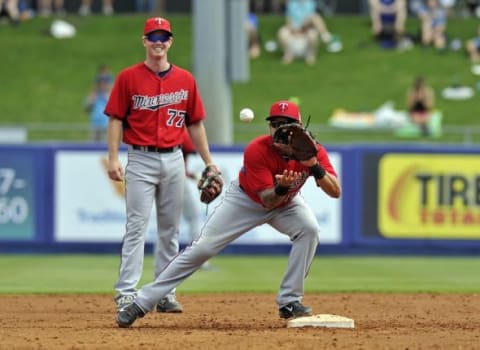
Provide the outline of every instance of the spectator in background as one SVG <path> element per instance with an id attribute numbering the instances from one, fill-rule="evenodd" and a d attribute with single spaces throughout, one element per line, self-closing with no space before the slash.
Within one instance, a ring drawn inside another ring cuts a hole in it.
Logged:
<path id="1" fill-rule="evenodd" d="M 91 8 L 92 0 L 81 0 L 81 2 L 79 10 L 79 14 L 82 16 L 87 16 L 91 14 L 92 13 Z M 114 14 L 113 1 L 114 0 L 102 0 L 102 13 L 107 16 L 112 15 Z"/>
<path id="2" fill-rule="evenodd" d="M 455 11 L 454 11 L 456 4 L 456 0 L 438 0 L 440 5 L 444 8 L 447 14 L 447 16 L 453 16 L 455 15 Z"/>
<path id="3" fill-rule="evenodd" d="M 472 64 L 476 65 L 480 64 L 480 25 L 478 26 L 477 27 L 477 31 L 476 36 L 468 40 L 467 39 L 466 46 L 465 46 L 471 62 Z"/>
<path id="4" fill-rule="evenodd" d="M 85 109 L 90 115 L 91 137 L 91 141 L 98 142 L 105 141 L 106 139 L 108 124 L 108 119 L 104 112 L 111 90 L 113 81 L 113 77 L 110 73 L 106 65 L 103 64 L 99 66 L 97 75 L 95 79 L 95 87 L 87 97 L 85 103 Z"/>
<path id="5" fill-rule="evenodd" d="M 255 13 L 261 13 L 266 12 L 274 14 L 280 14 L 282 10 L 283 5 L 284 7 L 285 0 L 271 0 L 267 3 L 269 3 L 269 8 L 266 8 L 265 4 L 265 0 L 250 0 L 250 2 L 252 6 Z"/>
<path id="6" fill-rule="evenodd" d="M 371 22 L 373 35 L 379 42 L 382 47 L 388 48 L 392 48 L 396 47 L 402 37 L 403 37 L 405 29 L 405 23 L 407 15 L 407 8 L 405 0 L 369 0 Z"/>
<path id="7" fill-rule="evenodd" d="M 480 0 L 465 0 L 465 5 L 467 9 L 468 12 L 467 13 L 468 15 L 472 15 L 476 17 L 480 17 Z"/>
<path id="8" fill-rule="evenodd" d="M 421 39 L 422 45 L 427 46 L 431 45 L 437 49 L 442 50 L 446 48 L 447 41 L 446 40 L 447 12 L 445 8 L 441 6 L 438 0 L 427 0 L 425 5 L 422 3 L 417 2 L 415 8 L 416 13 L 420 20 L 421 24 Z"/>
<path id="9" fill-rule="evenodd" d="M 256 58 L 260 56 L 261 52 L 260 38 L 258 28 L 258 17 L 255 13 L 251 12 L 248 15 L 248 19 L 246 24 L 247 30 L 249 50 L 249 54 L 250 58 Z"/>
<path id="10" fill-rule="evenodd" d="M 38 10 L 39 16 L 44 17 L 48 17 L 52 15 L 52 13 L 58 16 L 65 16 L 66 12 L 64 8 L 64 1 L 62 0 L 38 0 L 37 3 Z M 52 6 L 53 8 L 53 13 L 52 11 Z"/>
<path id="11" fill-rule="evenodd" d="M 26 0 L 18 0 L 18 8 L 20 21 L 25 21 L 34 17 L 34 11 L 31 6 L 30 2 Z"/>
<path id="12" fill-rule="evenodd" d="M 313 65 L 316 61 L 316 56 L 318 44 L 320 39 L 325 43 L 329 44 L 328 51 L 336 51 L 334 47 L 338 47 L 339 42 L 329 31 L 322 17 L 316 10 L 316 0 L 287 0 L 286 7 L 286 23 L 278 30 L 278 39 L 284 54 L 282 60 L 283 64 L 288 64 L 292 62 L 295 57 L 304 57 L 306 64 Z"/>
<path id="13" fill-rule="evenodd" d="M 7 17 L 11 24 L 15 25 L 19 24 L 20 21 L 20 17 L 18 0 L 0 0 L 0 16 L 3 17 Z"/>
<path id="14" fill-rule="evenodd" d="M 426 136 L 430 135 L 429 124 L 431 118 L 431 114 L 434 107 L 435 100 L 434 91 L 431 87 L 426 84 L 425 78 L 421 76 L 417 76 L 414 81 L 414 84 L 408 89 L 406 99 L 407 109 L 412 122 L 416 124 L 421 129 L 422 135 Z"/>
<path id="15" fill-rule="evenodd" d="M 146 12 L 151 14 L 154 12 L 155 8 L 155 4 L 156 0 L 135 0 L 135 3 L 136 11 L 140 13 L 142 12 Z"/>

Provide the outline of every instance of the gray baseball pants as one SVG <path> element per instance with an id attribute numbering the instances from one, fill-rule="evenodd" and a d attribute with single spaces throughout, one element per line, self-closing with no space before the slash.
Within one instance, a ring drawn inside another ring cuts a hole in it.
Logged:
<path id="1" fill-rule="evenodd" d="M 319 227 L 313 212 L 300 195 L 295 196 L 289 204 L 284 207 L 270 210 L 253 201 L 241 190 L 237 181 L 233 181 L 205 224 L 198 239 L 189 246 L 171 261 L 152 283 L 146 285 L 139 290 L 135 302 L 139 306 L 146 312 L 152 310 L 159 301 L 189 276 L 201 267 L 203 263 L 211 257 L 216 255 L 231 242 L 254 227 L 267 223 L 282 233 L 288 235 L 292 243 L 292 247 L 289 255 L 287 269 L 280 286 L 276 302 L 280 308 L 293 301 L 301 301 L 304 294 L 304 282 L 315 254 L 318 243 Z"/>
<path id="2" fill-rule="evenodd" d="M 158 241 L 155 245 L 154 260 L 154 279 L 177 254 L 179 249 L 178 240 L 178 231 L 182 210 L 185 179 L 185 168 L 182 151 L 179 149 L 171 153 L 159 153 L 134 150 L 129 146 L 127 166 L 125 173 L 126 189 L 125 196 L 127 217 L 126 232 L 123 239 L 121 261 L 118 281 L 115 286 L 117 296 L 134 295 L 143 270 L 145 235 L 153 205 L 155 202 Z M 174 295 L 175 290 L 172 288 L 168 291 L 168 295 Z"/>

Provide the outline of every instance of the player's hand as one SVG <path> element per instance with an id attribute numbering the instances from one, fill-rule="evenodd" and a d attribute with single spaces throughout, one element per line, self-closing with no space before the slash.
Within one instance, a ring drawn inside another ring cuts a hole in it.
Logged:
<path id="1" fill-rule="evenodd" d="M 124 178 L 123 173 L 123 168 L 119 160 L 117 159 L 115 160 L 109 160 L 108 163 L 108 168 L 107 170 L 109 178 L 114 181 L 123 181 Z"/>
<path id="2" fill-rule="evenodd" d="M 296 181 L 301 179 L 301 173 L 290 170 L 284 170 L 283 174 L 279 174 L 275 175 L 276 183 L 279 185 L 283 187 L 289 187 Z"/>

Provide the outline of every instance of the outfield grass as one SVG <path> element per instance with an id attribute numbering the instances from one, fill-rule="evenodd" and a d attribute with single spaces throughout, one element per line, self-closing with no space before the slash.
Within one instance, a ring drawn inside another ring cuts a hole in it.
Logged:
<path id="1" fill-rule="evenodd" d="M 477 97 L 467 101 L 447 101 L 439 97 L 440 90 L 454 82 L 475 86 L 478 79 L 470 73 L 470 65 L 464 51 L 440 53 L 432 49 L 416 48 L 407 52 L 382 50 L 371 42 L 367 17 L 337 17 L 326 19 L 331 31 L 339 34 L 344 44 L 344 52 L 330 55 L 320 46 L 317 66 L 310 67 L 299 61 L 287 66 L 280 64 L 281 52 L 263 53 L 260 58 L 251 62 L 251 80 L 246 83 L 232 84 L 233 112 L 232 119 L 235 125 L 234 142 L 245 143 L 253 137 L 266 131 L 263 118 L 273 100 L 295 96 L 299 97 L 304 114 L 312 116 L 312 124 L 325 124 L 334 110 L 340 108 L 356 111 L 372 111 L 388 100 L 392 100 L 398 108 L 404 108 L 405 91 L 417 74 L 424 74 L 437 93 L 437 107 L 444 112 L 444 124 L 467 125 L 479 124 L 477 116 Z M 88 117 L 82 108 L 83 100 L 90 87 L 98 64 L 107 63 L 115 74 L 128 65 L 143 60 L 144 54 L 140 39 L 144 16 L 134 15 L 118 15 L 111 17 L 97 16 L 85 17 L 71 16 L 66 18 L 77 27 L 78 34 L 74 39 L 57 40 L 45 35 L 52 19 L 36 18 L 15 28 L 5 25 L 0 30 L 3 54 L 0 59 L 1 94 L 0 123 L 88 123 Z M 192 29 L 190 15 L 170 15 L 176 38 L 170 53 L 171 62 L 192 70 Z M 320 135 L 323 142 L 392 141 L 391 133 L 372 133 L 338 132 Z M 464 41 L 475 33 L 477 19 L 450 19 L 449 34 Z M 87 132 L 72 126 L 72 132 L 62 131 L 50 134 L 32 132 L 30 140 L 58 139 L 63 140 L 88 140 Z M 260 33 L 263 41 L 274 39 L 276 30 L 283 22 L 282 16 L 263 16 L 260 20 Z M 236 114 L 246 105 L 258 114 L 254 124 L 259 128 L 243 133 Z M 461 142 L 463 138 L 447 136 L 437 142 Z M 408 27 L 410 32 L 417 32 L 417 21 L 409 18 Z"/>
<path id="2" fill-rule="evenodd" d="M 477 274 L 480 269 L 480 260 L 476 258 L 442 257 L 345 257 L 316 257 L 305 285 L 308 292 L 480 292 L 480 281 Z M 119 260 L 117 256 L 109 255 L 0 255 L 0 294 L 111 293 L 117 274 Z M 179 293 L 252 292 L 263 292 L 276 293 L 287 263 L 287 256 L 226 256 L 220 255 L 210 260 L 216 269 L 209 271 L 200 270 L 184 282 L 178 289 Z M 141 284 L 150 282 L 153 271 L 152 257 L 148 255 L 145 261 L 145 271 Z"/>

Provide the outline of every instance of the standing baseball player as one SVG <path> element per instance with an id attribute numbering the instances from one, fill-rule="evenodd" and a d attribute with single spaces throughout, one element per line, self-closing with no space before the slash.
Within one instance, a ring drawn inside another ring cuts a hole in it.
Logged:
<path id="1" fill-rule="evenodd" d="M 285 319 L 312 314 L 312 309 L 302 304 L 304 293 L 304 282 L 315 254 L 318 243 L 319 227 L 314 214 L 299 192 L 309 176 L 313 176 L 318 187 L 331 197 L 338 198 L 341 194 L 341 188 L 334 169 L 325 148 L 312 141 L 313 151 L 307 160 L 298 161 L 287 156 L 274 140 L 276 130 L 288 123 L 301 124 L 301 116 L 297 105 L 289 101 L 282 100 L 274 103 L 267 118 L 269 122 L 270 134 L 261 136 L 253 140 L 245 149 L 243 164 L 237 180 L 232 181 L 224 196 L 204 225 L 199 238 L 173 259 L 154 281 L 140 289 L 133 303 L 117 314 L 117 322 L 120 327 L 129 327 L 136 320 L 152 310 L 158 302 L 174 288 L 202 266 L 205 261 L 217 254 L 231 242 L 255 227 L 267 223 L 280 232 L 288 236 L 292 243 L 287 269 L 282 281 L 276 300 L 280 317 Z"/>
<path id="2" fill-rule="evenodd" d="M 207 167 L 216 169 L 212 162 L 203 121 L 205 117 L 205 110 L 194 78 L 189 72 L 170 63 L 167 57 L 168 52 L 173 43 L 173 37 L 169 21 L 163 18 L 148 18 L 145 23 L 142 41 L 146 54 L 146 60 L 120 71 L 114 85 L 104 113 L 109 116 L 108 135 L 108 174 L 111 179 L 117 181 L 125 181 L 126 189 L 126 231 L 123 239 L 121 261 L 118 280 L 115 284 L 117 312 L 133 301 L 136 294 L 136 288 L 143 270 L 145 233 L 153 203 L 155 203 L 158 238 L 155 260 L 155 274 L 159 273 L 178 252 L 178 233 L 182 207 L 185 177 L 185 167 L 182 153 L 183 133 L 186 126 L 197 151 Z M 160 312 L 182 312 L 182 305 L 176 300 L 175 289 L 172 288 L 157 301 L 156 309 Z M 125 178 L 118 156 L 119 147 L 122 140 L 128 145 L 128 162 L 125 169 Z"/>

